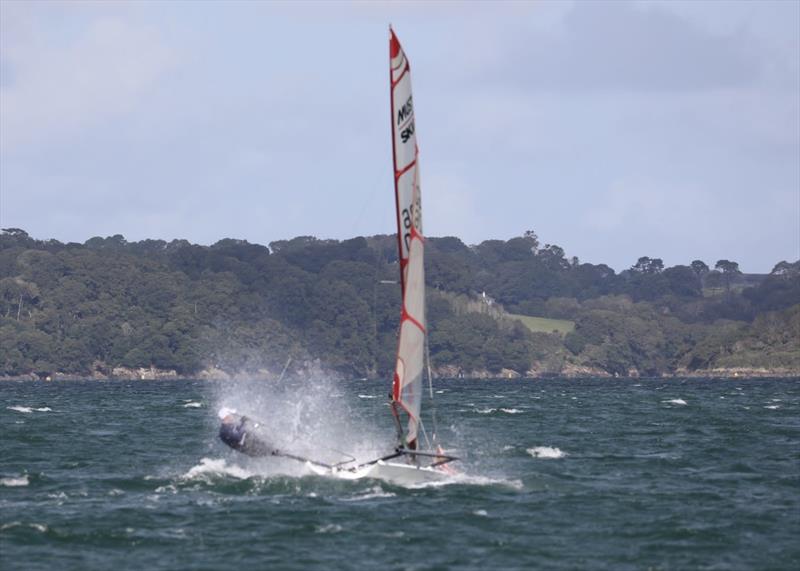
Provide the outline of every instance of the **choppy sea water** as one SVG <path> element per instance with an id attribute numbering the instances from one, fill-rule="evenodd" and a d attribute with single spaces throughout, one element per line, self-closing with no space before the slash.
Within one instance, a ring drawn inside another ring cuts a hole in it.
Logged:
<path id="1" fill-rule="evenodd" d="M 364 381 L 275 386 L 255 383 L 220 384 L 194 381 L 0 383 L 0 568 L 8 569 L 220 569 L 228 567 L 258 569 L 798 569 L 800 564 L 800 380 L 550 380 L 542 381 L 444 381 L 435 385 L 441 439 L 464 457 L 459 475 L 443 485 L 409 488 L 376 481 L 342 481 L 306 474 L 299 464 L 244 458 L 217 442 L 215 409 L 224 403 L 259 417 L 284 447 L 337 449 L 366 455 L 387 449 L 394 432 L 383 384 Z"/>

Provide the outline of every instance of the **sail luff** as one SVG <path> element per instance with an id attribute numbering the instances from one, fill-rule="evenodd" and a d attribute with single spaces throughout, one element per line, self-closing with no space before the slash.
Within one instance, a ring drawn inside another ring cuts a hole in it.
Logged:
<path id="1" fill-rule="evenodd" d="M 405 289 L 403 256 L 400 209 L 397 172 L 398 174 L 395 120 L 394 121 L 395 112 L 395 98 L 394 71 L 392 66 L 392 62 L 394 58 L 401 49 L 392 29 L 390 28 L 390 64 L 389 68 L 390 90 L 390 103 L 392 147 L 393 176 L 393 180 L 395 191 L 395 197 L 397 232 L 398 258 L 399 271 L 400 275 L 401 295 L 404 294 Z"/>
<path id="2" fill-rule="evenodd" d="M 397 356 L 392 395 L 394 403 L 407 414 L 408 420 L 403 444 L 413 449 L 416 445 L 421 405 L 424 353 L 426 332 L 424 299 L 425 291 L 424 264 L 424 242 L 419 181 L 418 156 L 409 63 L 394 33 L 390 28 L 390 75 L 392 118 L 393 159 L 398 237 L 398 246 L 402 291 L 402 307 Z"/>

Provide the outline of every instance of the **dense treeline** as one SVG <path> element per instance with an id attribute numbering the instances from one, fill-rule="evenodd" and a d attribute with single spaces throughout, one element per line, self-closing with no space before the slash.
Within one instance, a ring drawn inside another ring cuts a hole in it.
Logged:
<path id="1" fill-rule="evenodd" d="M 5 229 L 0 237 L 0 375 L 111 372 L 115 367 L 172 369 L 187 376 L 212 367 L 232 372 L 280 371 L 290 356 L 296 366 L 318 360 L 323 367 L 349 376 L 387 375 L 393 366 L 400 298 L 395 238 L 383 236 L 337 241 L 303 237 L 271 243 L 268 247 L 228 238 L 206 248 L 183 240 L 127 242 L 122 236 L 95 237 L 82 244 L 35 240 L 19 229 Z M 779 262 L 768 276 L 743 275 L 734 261 L 718 260 L 712 269 L 702 261 L 666 268 L 659 258 L 643 257 L 619 275 L 607 265 L 582 263 L 553 244 L 541 246 L 533 231 L 507 241 L 492 240 L 470 247 L 453 237 L 428 239 L 426 260 L 430 349 L 434 366 L 449 374 L 508 370 L 556 373 L 579 367 L 616 374 L 656 374 L 721 367 L 800 368 L 800 262 Z M 509 313 L 570 321 L 574 326 L 567 334 L 530 330 Z"/>

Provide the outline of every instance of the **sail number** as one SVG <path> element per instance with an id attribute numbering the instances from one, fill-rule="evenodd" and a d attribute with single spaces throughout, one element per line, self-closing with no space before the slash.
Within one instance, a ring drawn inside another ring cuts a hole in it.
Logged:
<path id="1" fill-rule="evenodd" d="M 410 248 L 411 231 L 412 225 L 421 233 L 421 206 L 417 200 L 417 203 L 409 205 L 409 207 L 404 209 L 401 214 L 403 229 L 403 240 L 407 253 Z"/>

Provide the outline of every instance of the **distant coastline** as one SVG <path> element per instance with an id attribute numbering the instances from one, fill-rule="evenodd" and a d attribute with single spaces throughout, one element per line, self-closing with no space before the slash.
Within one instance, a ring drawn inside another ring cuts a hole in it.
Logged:
<path id="1" fill-rule="evenodd" d="M 700 370 L 679 370 L 654 376 L 641 374 L 634 370 L 623 376 L 615 376 L 601 369 L 568 367 L 558 372 L 527 371 L 524 375 L 506 367 L 496 374 L 487 370 L 462 371 L 455 367 L 444 367 L 434 372 L 434 378 L 445 379 L 482 380 L 495 379 L 499 381 L 519 379 L 532 381 L 559 378 L 571 380 L 597 378 L 614 378 L 634 380 L 644 378 L 681 379 L 685 378 L 700 379 L 773 378 L 800 378 L 800 369 L 780 368 L 744 367 L 719 368 Z M 85 375 L 56 372 L 48 374 L 38 374 L 34 373 L 0 376 L 0 381 L 33 381 L 50 382 L 83 380 L 110 381 L 153 381 L 186 379 L 216 381 L 232 381 L 241 379 L 271 381 L 280 380 L 280 372 L 266 370 L 254 371 L 226 371 L 215 368 L 204 369 L 193 375 L 182 375 L 173 369 L 118 367 L 107 373 L 96 371 L 90 375 Z M 334 371 L 326 371 L 320 368 L 318 362 L 293 373 L 289 377 L 328 378 L 342 380 L 348 377 Z M 385 377 L 375 374 L 364 379 L 377 381 Z"/>
<path id="2" fill-rule="evenodd" d="M 33 239 L 23 229 L 7 228 L 0 231 L 0 379 L 87 379 L 264 378 L 391 378 L 395 367 L 400 300 L 396 236 L 380 235 L 337 241 L 305 236 L 260 245 L 229 238 L 205 247 L 182 240 L 128 242 L 122 235 L 91 238 L 82 244 Z M 666 267 L 661 259 L 642 256 L 630 268 L 618 273 L 606 265 L 582 262 L 554 244 L 541 244 L 535 232 L 527 231 L 520 237 L 468 245 L 454 237 L 426 238 L 427 325 L 431 366 L 438 378 L 565 378 L 800 377 L 800 261 L 778 261 L 770 274 L 744 274 L 731 259 Z"/>

